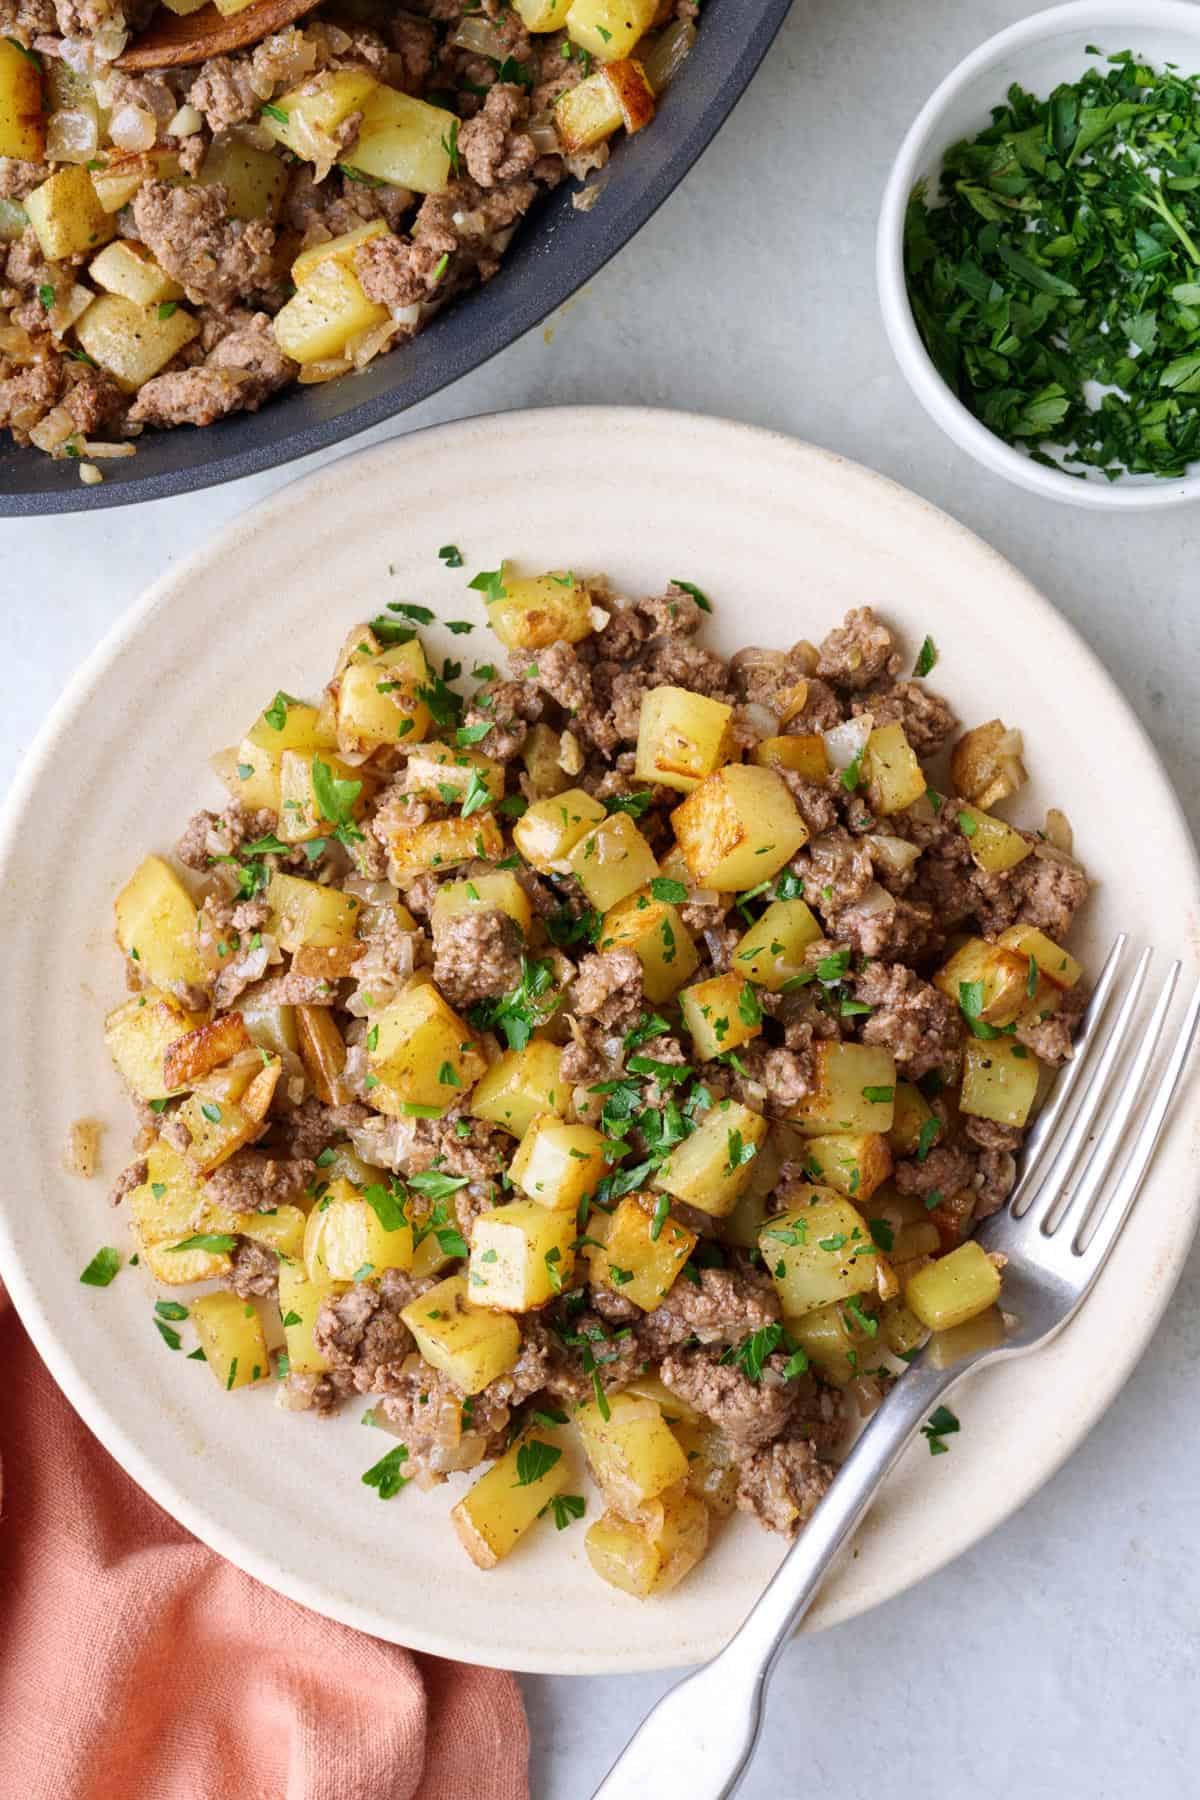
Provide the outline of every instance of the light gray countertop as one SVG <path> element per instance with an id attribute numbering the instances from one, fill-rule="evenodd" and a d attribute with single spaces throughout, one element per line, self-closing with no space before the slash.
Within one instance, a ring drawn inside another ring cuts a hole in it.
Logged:
<path id="1" fill-rule="evenodd" d="M 1125 519 L 1083 514 L 1033 499 L 980 470 L 944 440 L 911 401 L 884 340 L 873 291 L 873 223 L 889 160 L 915 112 L 938 78 L 986 35 L 1038 9 L 1016 0 L 799 0 L 750 93 L 701 165 L 631 246 L 550 325 L 378 436 L 477 412 L 549 403 L 634 401 L 715 413 L 778 428 L 846 453 L 904 482 L 991 540 L 1061 608 L 1104 659 L 1159 748 L 1195 828 L 1200 824 L 1200 616 L 1195 569 L 1200 508 Z M 1192 1383 L 1200 1352 L 1200 1255 L 1196 1255 L 1146 1359 L 1107 1416 L 1064 1470 L 1012 1521 L 931 1581 L 864 1618 L 794 1646 L 782 1662 L 746 1800 L 861 1799 L 1096 1800 L 1194 1792 L 1198 1760 L 1196 1499 L 1200 1489 L 1200 1427 Z M 114 512 L 5 525 L 0 535 L 5 652 L 0 692 L 0 773 L 10 772 L 69 673 L 146 584 L 242 510 L 312 464 L 216 491 Z M 535 1800 L 585 1800 L 610 1757 L 670 1677 L 528 1678 Z M 1102 745 L 1063 745 L 1103 777 Z M 1143 855 L 1137 820 L 1113 820 Z"/>

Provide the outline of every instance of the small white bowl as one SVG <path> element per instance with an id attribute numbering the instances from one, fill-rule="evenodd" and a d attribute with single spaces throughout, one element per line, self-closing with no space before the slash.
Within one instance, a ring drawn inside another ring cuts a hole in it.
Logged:
<path id="1" fill-rule="evenodd" d="M 1037 14 L 995 35 L 958 65 L 933 93 L 907 134 L 887 183 L 877 237 L 877 279 L 885 327 L 899 365 L 920 403 L 951 439 L 990 470 L 1041 496 L 1088 508 L 1125 511 L 1173 506 L 1200 497 L 1200 463 L 1192 463 L 1185 478 L 1165 479 L 1149 475 L 1125 475 L 1113 482 L 1094 469 L 1082 479 L 1047 467 L 1007 444 L 976 419 L 939 375 L 920 338 L 908 299 L 903 262 L 905 216 L 912 190 L 923 180 L 931 197 L 937 195 L 942 157 L 949 146 L 986 128 L 1012 82 L 1043 98 L 1062 80 L 1076 81 L 1091 62 L 1103 64 L 1103 57 L 1127 49 L 1159 68 L 1173 62 L 1186 74 L 1200 69 L 1200 8 L 1190 0 L 1078 0 Z M 1086 46 L 1095 45 L 1104 55 L 1089 57 Z"/>

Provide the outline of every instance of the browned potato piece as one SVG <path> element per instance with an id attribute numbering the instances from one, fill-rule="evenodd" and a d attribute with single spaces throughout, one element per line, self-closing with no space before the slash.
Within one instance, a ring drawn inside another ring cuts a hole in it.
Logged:
<path id="1" fill-rule="evenodd" d="M 203 1025 L 178 1039 L 167 1048 L 163 1061 L 164 1092 L 189 1085 L 198 1078 L 226 1062 L 241 1051 L 251 1047 L 251 1041 L 240 1012 L 232 1012 L 221 1016 L 210 1024 Z"/>
<path id="2" fill-rule="evenodd" d="M 295 1015 L 303 1064 L 315 1095 L 326 1105 L 336 1106 L 345 1104 L 353 1097 L 342 1078 L 346 1060 L 346 1045 L 328 1007 L 297 1006 Z"/>
<path id="3" fill-rule="evenodd" d="M 1022 761 L 1022 734 L 1006 727 L 1000 719 L 994 719 L 965 733 L 955 744 L 951 757 L 951 775 L 955 793 L 976 804 L 985 811 L 1015 794 L 1027 781 L 1027 773 Z"/>

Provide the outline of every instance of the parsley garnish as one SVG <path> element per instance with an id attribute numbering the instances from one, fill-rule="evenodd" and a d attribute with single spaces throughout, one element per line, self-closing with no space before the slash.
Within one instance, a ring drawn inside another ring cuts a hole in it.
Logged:
<path id="1" fill-rule="evenodd" d="M 680 882 L 664 877 L 656 877 L 651 880 L 650 887 L 653 898 L 658 901 L 677 905 L 686 902 L 689 890 Z"/>
<path id="2" fill-rule="evenodd" d="M 960 1430 L 960 1421 L 947 1407 L 939 1405 L 931 1415 L 927 1424 L 921 1428 L 922 1435 L 926 1437 L 932 1455 L 947 1453 L 949 1446 L 943 1441 L 946 1436 L 952 1435 Z"/>
<path id="3" fill-rule="evenodd" d="M 924 639 L 914 665 L 913 674 L 914 678 L 922 678 L 930 673 L 937 661 L 938 654 L 932 638 L 927 635 Z"/>
<path id="4" fill-rule="evenodd" d="M 696 585 L 678 578 L 671 578 L 672 586 L 690 595 L 703 612 L 711 614 L 713 609 L 708 598 Z"/>
<path id="5" fill-rule="evenodd" d="M 486 603 L 490 605 L 499 600 L 508 597 L 508 591 L 503 584 L 503 568 L 492 571 L 482 571 L 472 578 L 468 584 L 470 588 L 484 594 Z"/>
<path id="6" fill-rule="evenodd" d="M 453 544 L 447 544 L 438 549 L 437 555 L 447 568 L 456 569 L 463 566 L 463 556 L 459 548 Z M 457 128 L 458 122 L 456 118 L 454 133 L 455 143 L 457 140 Z"/>
<path id="7" fill-rule="evenodd" d="M 517 1480 L 513 1485 L 518 1487 L 531 1485 L 547 1474 L 560 1460 L 562 1453 L 561 1449 L 532 1437 L 519 1447 L 516 1460 Z"/>
<path id="8" fill-rule="evenodd" d="M 205 1250 L 213 1253 L 230 1254 L 236 1247 L 236 1238 L 230 1234 L 210 1233 L 196 1233 L 166 1248 L 173 1253 L 180 1253 L 192 1250 Z"/>
<path id="9" fill-rule="evenodd" d="M 120 1252 L 112 1247 L 106 1246 L 99 1249 L 82 1272 L 79 1279 L 82 1284 L 98 1287 L 107 1287 L 115 1277 L 121 1266 Z"/>
<path id="10" fill-rule="evenodd" d="M 584 1517 L 586 1507 L 584 1497 L 577 1495 L 557 1495 L 552 1498 L 550 1505 L 556 1528 L 561 1531 L 574 1521 Z"/>
<path id="11" fill-rule="evenodd" d="M 399 1443 L 361 1476 L 362 1483 L 377 1490 L 378 1498 L 382 1500 L 389 1499 L 401 1491 L 411 1478 L 400 1475 L 401 1466 L 409 1460 L 409 1451 L 405 1445 Z"/>

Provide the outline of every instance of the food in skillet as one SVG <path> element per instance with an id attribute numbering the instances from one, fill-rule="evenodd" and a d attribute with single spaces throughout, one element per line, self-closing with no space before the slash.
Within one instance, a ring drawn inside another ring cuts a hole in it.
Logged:
<path id="1" fill-rule="evenodd" d="M 280 388 L 346 374 L 413 336 L 449 299 L 495 274 L 517 226 L 540 192 L 603 166 L 615 133 L 642 129 L 694 39 L 695 0 L 417 0 L 405 11 L 379 0 L 321 7 L 255 46 L 193 66 L 133 74 L 119 65 L 129 37 L 156 11 L 152 0 L 0 0 L 0 426 L 55 457 L 77 457 L 93 483 L 105 458 L 133 454 L 143 428 L 210 423 L 260 404 Z M 163 0 L 171 13 L 193 13 L 198 0 Z M 222 14 L 237 14 L 246 0 L 217 0 Z"/>
<path id="2" fill-rule="evenodd" d="M 1081 967 L 1063 945 L 1089 886 L 1057 813 L 1042 834 L 1013 828 L 996 811 L 1025 781 L 1019 735 L 994 719 L 956 738 L 945 782 L 922 766 L 958 732 L 948 704 L 910 677 L 887 627 L 865 606 L 814 646 L 741 650 L 728 662 L 697 641 L 707 601 L 690 583 L 632 602 L 571 571 L 524 578 L 505 565 L 473 579 L 511 666 L 431 664 L 414 628 L 433 615 L 405 604 L 352 631 L 314 704 L 279 691 L 218 767 L 229 804 L 191 819 L 172 864 L 151 855 L 116 898 L 116 924 L 132 994 L 107 1020 L 108 1046 L 141 1114 L 137 1159 L 117 1184 L 143 1262 L 158 1282 L 206 1290 L 158 1309 L 193 1326 L 212 1373 L 228 1390 L 274 1379 L 283 1406 L 323 1414 L 361 1397 L 395 1444 L 363 1477 L 383 1495 L 456 1476 L 455 1527 L 475 1563 L 490 1568 L 548 1511 L 562 1528 L 588 1511 L 587 1551 L 600 1576 L 639 1596 L 667 1590 L 703 1556 L 712 1523 L 739 1507 L 785 1535 L 799 1530 L 827 1488 L 852 1417 L 870 1412 L 928 1332 L 1002 1333 L 1000 1268 L 971 1238 L 972 1224 L 1002 1203 L 1043 1070 L 1067 1059 L 1084 992 Z M 941 1409 L 929 1428 L 933 1450 L 956 1422 Z M 586 1499 L 580 1453 L 601 1500 Z"/>

